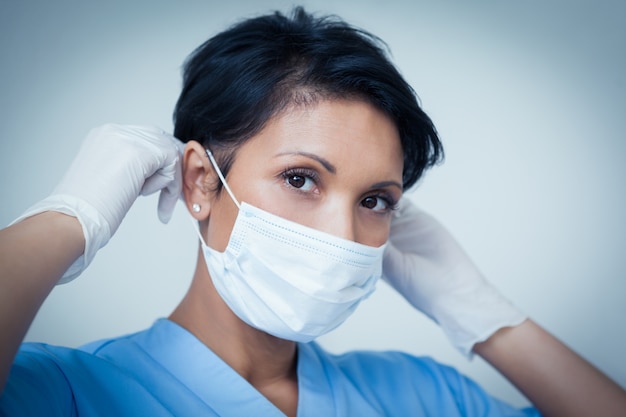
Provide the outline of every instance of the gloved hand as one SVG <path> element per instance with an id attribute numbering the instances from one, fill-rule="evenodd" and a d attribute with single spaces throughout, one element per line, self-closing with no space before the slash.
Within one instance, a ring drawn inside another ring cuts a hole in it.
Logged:
<path id="1" fill-rule="evenodd" d="M 438 323 L 454 346 L 471 359 L 474 344 L 486 340 L 500 328 L 518 325 L 526 319 L 525 315 L 516 308 L 485 280 L 480 272 L 448 231 L 435 219 L 412 204 L 408 199 L 404 198 L 392 221 L 389 241 L 383 263 L 383 278 L 402 295 L 416 308 Z"/>
<path id="2" fill-rule="evenodd" d="M 168 223 L 182 190 L 180 151 L 184 145 L 174 137 L 157 128 L 109 124 L 90 130 L 68 171 L 50 196 L 32 206 L 14 222 L 47 211 L 56 211 L 77 217 L 82 227 L 85 238 L 85 252 L 66 272 L 58 283 L 68 282 L 78 276 L 90 263 L 98 250 L 106 244 L 115 232 L 129 209 L 139 195 L 148 195 L 161 190 L 158 205 L 158 217 L 163 223 Z"/>

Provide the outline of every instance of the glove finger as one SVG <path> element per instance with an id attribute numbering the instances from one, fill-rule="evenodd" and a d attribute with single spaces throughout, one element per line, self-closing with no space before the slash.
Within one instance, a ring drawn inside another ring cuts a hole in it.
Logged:
<path id="1" fill-rule="evenodd" d="M 402 264 L 402 255 L 392 244 L 388 244 L 384 251 L 383 260 L 383 272 L 382 279 L 389 282 L 393 282 L 395 277 L 399 276 L 399 272 L 398 270 Z"/>
<path id="2" fill-rule="evenodd" d="M 145 196 L 150 195 L 168 186 L 175 179 L 173 175 L 169 175 L 160 171 L 156 171 L 158 172 L 146 179 L 140 191 L 140 195 Z"/>
<path id="3" fill-rule="evenodd" d="M 181 171 L 179 154 L 176 151 L 171 158 L 171 162 L 167 165 L 161 167 L 155 171 L 152 175 L 145 179 L 144 183 L 140 192 L 141 195 L 149 195 L 169 186 L 173 182 L 180 181 L 181 175 Z"/>

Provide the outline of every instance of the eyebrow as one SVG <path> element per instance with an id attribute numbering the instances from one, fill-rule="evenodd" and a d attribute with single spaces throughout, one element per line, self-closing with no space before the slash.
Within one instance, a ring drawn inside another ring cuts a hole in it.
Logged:
<path id="1" fill-rule="evenodd" d="M 372 189 L 383 188 L 387 187 L 388 186 L 394 186 L 400 189 L 400 191 L 403 191 L 403 185 L 396 181 L 384 181 L 382 182 L 376 183 L 371 186 Z"/>
<path id="2" fill-rule="evenodd" d="M 276 156 L 294 155 L 307 157 L 314 160 L 318 162 L 328 171 L 333 174 L 337 173 L 336 172 L 336 167 L 327 160 L 315 154 L 307 152 L 295 151 L 297 152 L 286 152 L 277 154 Z"/>
<path id="3" fill-rule="evenodd" d="M 293 152 L 285 152 L 277 154 L 276 156 L 294 155 L 299 156 L 304 156 L 312 159 L 320 163 L 327 170 L 334 175 L 336 172 L 336 167 L 325 159 L 317 155 L 312 153 L 299 151 Z M 403 191 L 403 185 L 396 181 L 384 181 L 373 184 L 371 187 L 373 189 L 380 188 L 384 188 L 388 186 L 394 186 L 400 189 L 400 191 Z"/>

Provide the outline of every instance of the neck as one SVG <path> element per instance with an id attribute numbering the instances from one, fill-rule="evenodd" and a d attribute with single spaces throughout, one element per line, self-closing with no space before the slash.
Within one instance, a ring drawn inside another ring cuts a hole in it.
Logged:
<path id="1" fill-rule="evenodd" d="M 169 318 L 188 330 L 251 384 L 261 391 L 266 387 L 286 380 L 296 382 L 296 359 L 297 347 L 294 342 L 280 339 L 251 327 L 236 316 L 223 301 L 213 286 L 200 248 L 195 274 L 189 291 Z"/>

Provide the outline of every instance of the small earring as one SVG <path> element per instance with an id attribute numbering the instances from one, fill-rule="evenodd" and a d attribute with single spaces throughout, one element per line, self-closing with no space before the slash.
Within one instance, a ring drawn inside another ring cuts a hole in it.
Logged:
<path id="1" fill-rule="evenodd" d="M 201 209 L 201 207 L 198 203 L 194 203 L 192 206 L 192 211 L 195 213 L 199 213 Z"/>

